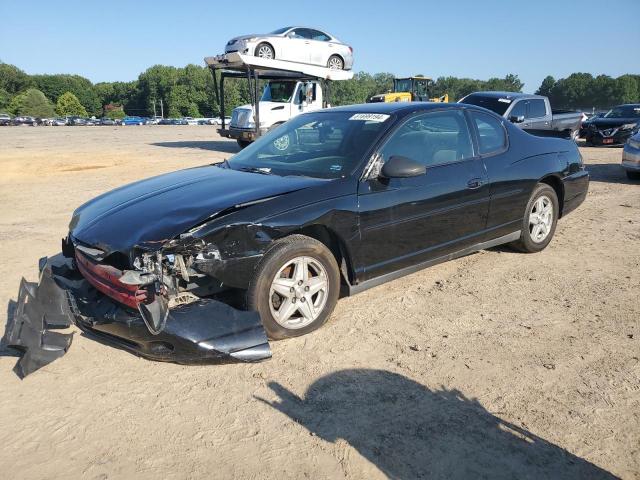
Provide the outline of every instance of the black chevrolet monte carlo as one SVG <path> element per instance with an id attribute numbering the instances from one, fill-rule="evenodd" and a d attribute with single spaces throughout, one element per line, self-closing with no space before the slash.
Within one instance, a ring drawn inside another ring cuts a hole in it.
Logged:
<path id="1" fill-rule="evenodd" d="M 26 352 L 16 367 L 19 375 L 25 375 L 65 353 L 72 337 L 54 330 L 72 324 L 106 342 L 151 359 L 187 363 L 260 360 L 271 356 L 267 338 L 282 339 L 309 333 L 326 323 L 340 296 L 350 295 L 432 265 L 507 242 L 523 252 L 539 252 L 551 242 L 558 220 L 581 204 L 587 193 L 589 178 L 575 143 L 566 140 L 531 136 L 484 108 L 461 104 L 397 103 L 348 106 L 300 115 L 274 130 L 223 163 L 182 170 L 130 184 L 97 197 L 75 210 L 60 255 L 40 260 L 40 283 L 22 282 L 15 314 L 8 324 L 4 342 Z"/>

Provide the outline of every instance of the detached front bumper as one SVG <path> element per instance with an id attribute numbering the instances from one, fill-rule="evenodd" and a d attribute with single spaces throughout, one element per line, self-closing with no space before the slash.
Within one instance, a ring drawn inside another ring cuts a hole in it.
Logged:
<path id="1" fill-rule="evenodd" d="M 2 344 L 19 350 L 24 353 L 14 370 L 21 378 L 64 355 L 70 346 L 72 334 L 62 334 L 53 330 L 68 327 L 73 323 L 81 330 L 105 342 L 152 360 L 191 364 L 238 362 L 252 362 L 270 358 L 271 353 L 266 334 L 257 312 L 240 311 L 217 300 L 205 299 L 170 310 L 165 329 L 155 336 L 151 333 L 138 312 L 115 302 L 89 284 L 76 269 L 73 261 L 60 254 L 40 261 L 40 280 L 38 284 L 21 281 L 16 312 L 8 321 Z"/>

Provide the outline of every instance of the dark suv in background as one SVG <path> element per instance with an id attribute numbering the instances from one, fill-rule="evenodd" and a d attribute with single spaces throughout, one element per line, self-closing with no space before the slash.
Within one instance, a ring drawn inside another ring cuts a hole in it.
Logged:
<path id="1" fill-rule="evenodd" d="M 640 127 L 640 104 L 625 104 L 614 107 L 603 115 L 591 118 L 583 124 L 583 130 L 585 139 L 588 144 L 599 146 L 604 145 L 622 145 L 633 135 L 639 131 Z"/>

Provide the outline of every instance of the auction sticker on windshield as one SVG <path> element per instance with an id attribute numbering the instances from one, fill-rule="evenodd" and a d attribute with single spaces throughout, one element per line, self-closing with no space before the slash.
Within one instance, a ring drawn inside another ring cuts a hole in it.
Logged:
<path id="1" fill-rule="evenodd" d="M 370 121 L 375 122 L 383 122 L 388 119 L 390 115 L 385 114 L 367 113 L 358 113 L 360 114 L 355 114 L 348 119 L 351 120 Z"/>

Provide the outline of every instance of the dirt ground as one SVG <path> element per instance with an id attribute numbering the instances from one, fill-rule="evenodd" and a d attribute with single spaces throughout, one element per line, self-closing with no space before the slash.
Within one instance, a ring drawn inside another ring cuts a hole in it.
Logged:
<path id="1" fill-rule="evenodd" d="M 621 149 L 581 148 L 592 177 L 588 200 L 576 211 L 560 221 L 554 240 L 544 252 L 532 256 L 498 248 L 446 263 L 340 301 L 329 325 L 307 337 L 272 343 L 273 358 L 264 363 L 191 367 L 151 362 L 97 342 L 76 332 L 69 354 L 21 381 L 12 371 L 16 358 L 7 350 L 0 353 L 0 477 L 32 479 L 57 478 L 117 479 L 266 478 L 354 479 L 371 478 L 640 478 L 640 183 L 628 181 L 620 167 Z M 58 252 L 73 209 L 97 194 L 127 182 L 168 171 L 222 160 L 238 150 L 234 142 L 218 138 L 213 127 L 0 127 L 0 249 L 4 266 L 0 281 L 0 302 L 6 305 L 16 297 L 20 277 L 37 280 L 37 259 Z"/>

